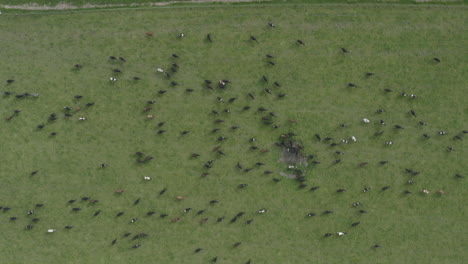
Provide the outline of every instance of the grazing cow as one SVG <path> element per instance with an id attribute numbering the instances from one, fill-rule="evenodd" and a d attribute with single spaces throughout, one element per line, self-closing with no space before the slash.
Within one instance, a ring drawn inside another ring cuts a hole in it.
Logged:
<path id="1" fill-rule="evenodd" d="M 274 24 L 270 22 L 268 22 L 268 26 L 274 28 L 275 28 L 275 24 Z"/>
<path id="2" fill-rule="evenodd" d="M 134 79 L 132 80 L 136 80 L 135 81 L 142 79 L 141 78 L 136 76 L 132 78 Z"/>
<path id="3" fill-rule="evenodd" d="M 113 60 L 117 60 L 118 59 L 114 56 L 110 56 L 109 59 Z"/>
<path id="4" fill-rule="evenodd" d="M 193 209 L 191 208 L 187 208 L 182 211 L 185 213 L 187 213 Z"/>
<path id="5" fill-rule="evenodd" d="M 382 188 L 382 192 L 383 191 L 387 190 L 391 188 L 390 186 L 385 186 Z"/>
<path id="6" fill-rule="evenodd" d="M 119 217 L 122 216 L 125 212 L 120 212 L 115 216 Z"/>
<path id="7" fill-rule="evenodd" d="M 241 184 L 237 187 L 242 188 L 244 188 L 248 186 L 248 184 Z"/>
<path id="8" fill-rule="evenodd" d="M 98 216 L 100 214 L 101 210 L 99 210 L 95 212 L 94 215 L 94 216 Z"/>
<path id="9" fill-rule="evenodd" d="M 48 229 L 47 232 L 50 233 L 56 232 L 56 229 Z"/>
<path id="10" fill-rule="evenodd" d="M 6 82 L 9 84 L 13 83 L 15 80 L 11 79 L 8 79 Z"/>
<path id="11" fill-rule="evenodd" d="M 205 218 L 201 220 L 200 223 L 203 224 L 207 222 L 208 220 L 208 218 Z"/>
<path id="12" fill-rule="evenodd" d="M 236 222 L 238 218 L 236 217 L 235 217 L 229 222 L 232 223 Z"/>
<path id="13" fill-rule="evenodd" d="M 172 57 L 177 58 L 178 58 L 180 57 L 176 54 L 172 54 Z"/>
<path id="14" fill-rule="evenodd" d="M 342 52 L 345 53 L 350 53 L 347 49 L 343 48 L 341 48 Z"/>
<path id="15" fill-rule="evenodd" d="M 325 237 L 329 237 L 333 235 L 334 234 L 329 233 L 325 233 L 324 236 Z"/>
<path id="16" fill-rule="evenodd" d="M 197 253 L 203 250 L 202 248 L 198 248 L 193 252 Z"/>
<path id="17" fill-rule="evenodd" d="M 135 200 L 134 205 L 137 205 L 140 201 L 141 198 L 137 198 L 139 199 Z"/>
<path id="18" fill-rule="evenodd" d="M 167 188 L 164 188 L 164 189 L 160 191 L 159 195 L 160 195 L 164 194 L 167 190 Z"/>
<path id="19" fill-rule="evenodd" d="M 415 111 L 411 109 L 410 112 L 410 114 L 414 116 L 415 118 L 416 116 L 416 112 Z"/>
<path id="20" fill-rule="evenodd" d="M 33 218 L 31 221 L 35 223 L 36 223 L 41 219 L 35 218 Z"/>
<path id="21" fill-rule="evenodd" d="M 234 244 L 233 247 L 234 248 L 236 248 L 240 246 L 241 244 L 241 242 L 238 242 Z"/>
<path id="22" fill-rule="evenodd" d="M 368 72 L 367 71 L 366 76 L 368 76 L 369 77 L 375 75 L 374 73 Z"/>
<path id="23" fill-rule="evenodd" d="M 212 38 L 210 33 L 208 33 L 207 36 L 206 36 L 208 41 L 212 42 Z"/>
<path id="24" fill-rule="evenodd" d="M 175 218 L 171 219 L 171 222 L 177 222 L 181 219 L 179 218 Z"/>
<path id="25" fill-rule="evenodd" d="M 353 202 L 353 207 L 356 207 L 362 204 L 358 202 L 354 203 Z"/>
<path id="26" fill-rule="evenodd" d="M 160 218 L 163 218 L 168 216 L 168 214 L 160 214 Z"/>
<path id="27" fill-rule="evenodd" d="M 275 64 L 276 66 L 276 63 L 271 61 L 268 61 L 269 64 L 274 66 Z"/>
<path id="28" fill-rule="evenodd" d="M 438 58 L 436 57 L 435 57 L 434 56 L 433 60 L 439 63 L 442 61 Z"/>
<path id="29" fill-rule="evenodd" d="M 247 110 L 251 108 L 250 106 L 247 106 L 243 107 L 243 110 Z"/>
<path id="30" fill-rule="evenodd" d="M 206 210 L 201 210 L 197 212 L 197 215 L 199 215 L 203 214 Z"/>
<path id="31" fill-rule="evenodd" d="M 68 225 L 64 227 L 67 229 L 72 229 L 73 227 L 74 226 L 70 226 Z"/>
<path id="32" fill-rule="evenodd" d="M 156 213 L 152 211 L 150 211 L 146 213 L 148 214 L 146 215 L 150 216 Z"/>
<path id="33" fill-rule="evenodd" d="M 266 54 L 266 57 L 269 58 L 274 58 L 274 56 L 269 54 Z"/>
<path id="34" fill-rule="evenodd" d="M 423 134 L 423 136 L 427 139 L 429 139 L 431 137 L 427 134 Z"/>
<path id="35" fill-rule="evenodd" d="M 250 39 L 258 43 L 258 41 L 256 37 L 254 36 L 250 36 Z"/>
<path id="36" fill-rule="evenodd" d="M 346 234 L 346 232 L 337 232 L 338 237 L 339 236 L 342 236 Z"/>
<path id="37" fill-rule="evenodd" d="M 354 223 L 352 223 L 353 228 L 354 227 L 360 224 L 360 221 Z"/>
<path id="38" fill-rule="evenodd" d="M 12 222 L 13 221 L 17 220 L 17 217 L 11 217 L 9 218 Z"/>
<path id="39" fill-rule="evenodd" d="M 250 224 L 255 220 L 251 219 L 249 220 L 248 220 L 244 223 L 249 224 Z"/>
<path id="40" fill-rule="evenodd" d="M 298 43 L 301 45 L 305 45 L 305 43 L 301 40 L 297 40 L 297 44 Z"/>
<path id="41" fill-rule="evenodd" d="M 317 215 L 314 213 L 308 213 L 307 216 L 310 217 Z"/>
<path id="42" fill-rule="evenodd" d="M 81 208 L 72 208 L 73 211 L 77 212 L 81 210 Z"/>
<path id="43" fill-rule="evenodd" d="M 268 78 L 264 75 L 263 74 L 262 79 L 266 82 L 268 82 Z"/>
<path id="44" fill-rule="evenodd" d="M 393 90 L 387 88 L 383 90 L 386 92 L 393 92 Z"/>
<path id="45" fill-rule="evenodd" d="M 343 189 L 338 189 L 337 192 L 345 192 L 347 190 Z"/>
<path id="46" fill-rule="evenodd" d="M 217 218 L 217 222 L 219 222 L 223 221 L 225 217 L 223 216 L 224 217 Z"/>
<path id="47" fill-rule="evenodd" d="M 395 128 L 398 129 L 404 129 L 402 126 L 398 125 L 394 125 Z"/>
<path id="48" fill-rule="evenodd" d="M 144 33 L 148 36 L 152 37 L 153 35 L 153 33 L 149 32 Z"/>
<path id="49" fill-rule="evenodd" d="M 445 135 L 448 133 L 445 131 L 439 131 L 439 134 L 441 135 Z"/>
<path id="50" fill-rule="evenodd" d="M 131 223 L 133 223 L 137 221 L 139 219 L 137 218 L 133 218 L 131 221 Z"/>
<path id="51" fill-rule="evenodd" d="M 333 211 L 327 210 L 322 213 L 324 214 L 329 214 L 333 213 Z"/>
<path id="52" fill-rule="evenodd" d="M 112 245 L 114 245 L 117 241 L 117 239 L 114 239 L 111 244 Z"/>
<path id="53" fill-rule="evenodd" d="M 138 248 L 142 245 L 139 244 L 135 244 L 137 245 L 133 245 L 132 248 Z"/>
<path id="54" fill-rule="evenodd" d="M 364 213 L 368 213 L 364 210 L 359 210 L 359 213 L 363 214 Z"/>
<path id="55" fill-rule="evenodd" d="M 279 94 L 278 97 L 281 98 L 285 96 L 287 94 L 281 93 L 283 94 Z"/>

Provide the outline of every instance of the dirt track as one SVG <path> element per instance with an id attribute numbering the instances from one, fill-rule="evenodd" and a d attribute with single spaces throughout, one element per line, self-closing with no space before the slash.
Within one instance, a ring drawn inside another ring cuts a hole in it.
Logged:
<path id="1" fill-rule="evenodd" d="M 85 8 L 96 8 L 117 7 L 121 7 L 130 6 L 134 7 L 155 6 L 163 6 L 178 3 L 207 3 L 224 2 L 228 3 L 235 2 L 261 2 L 272 1 L 270 0 L 193 0 L 191 1 L 179 1 L 157 2 L 153 3 L 131 4 L 106 4 L 102 5 L 94 4 L 88 4 L 81 6 L 75 6 L 71 4 L 65 3 L 61 3 L 55 6 L 40 5 L 36 4 L 22 5 L 0 5 L 0 8 L 9 9 L 35 10 L 63 10 Z"/>

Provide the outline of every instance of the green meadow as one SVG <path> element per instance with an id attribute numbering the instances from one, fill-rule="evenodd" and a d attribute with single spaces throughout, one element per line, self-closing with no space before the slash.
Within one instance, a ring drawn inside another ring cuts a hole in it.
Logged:
<path id="1" fill-rule="evenodd" d="M 2 10 L 0 17 L 0 191 L 0 264 L 33 263 L 126 263 L 187 264 L 210 263 L 217 256 L 217 263 L 283 264 L 314 263 L 462 263 L 466 257 L 466 181 L 468 156 L 464 131 L 468 129 L 467 71 L 466 6 L 354 5 L 242 5 L 230 5 L 141 9 L 83 10 L 73 13 Z M 300 145 L 308 163 L 297 164 L 306 181 L 302 182 L 283 176 L 292 171 L 281 160 L 286 150 L 274 144 L 291 140 Z M 139 164 L 136 151 L 155 158 Z M 218 88 L 218 80 L 230 80 L 225 89 Z M 229 222 L 240 212 L 246 212 L 233 223 Z M 109 56 L 124 57 L 126 61 L 112 60 Z M 206 87 L 205 80 L 212 80 L 212 90 Z M 140 232 L 149 235 L 131 240 Z M 98 202 L 81 201 L 82 196 Z M 412 176 L 406 169 L 421 173 Z M 58 120 L 48 120 L 54 112 Z M 211 169 L 203 165 L 211 159 Z M 171 74 L 169 79 L 158 67 Z"/>

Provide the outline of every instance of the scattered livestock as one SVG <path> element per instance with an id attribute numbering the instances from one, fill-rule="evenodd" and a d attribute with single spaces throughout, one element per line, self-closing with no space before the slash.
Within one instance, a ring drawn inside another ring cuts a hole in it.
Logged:
<path id="1" fill-rule="evenodd" d="M 263 117 L 262 119 L 266 124 L 271 124 L 272 117 L 278 117 L 273 112 L 269 112 L 271 117 Z M 224 88 L 230 83 L 228 80 L 219 80 L 219 87 Z M 235 222 L 246 213 L 240 212 L 231 220 L 231 224 Z M 282 138 L 290 138 L 297 135 L 290 132 L 286 134 L 282 134 Z M 179 65 L 173 62 L 171 70 L 174 72 L 178 72 Z M 205 163 L 205 168 L 212 168 L 213 159 Z M 238 162 L 237 167 L 245 172 L 253 170 L 249 168 L 244 169 Z M 55 113 L 50 115 L 49 120 L 57 120 L 57 116 Z M 318 134 L 314 134 L 318 142 L 322 142 L 322 137 Z M 226 154 L 217 147 L 215 151 L 222 156 Z M 455 135 L 453 139 L 462 141 L 462 135 Z M 268 88 L 263 89 L 268 94 L 273 94 L 274 91 Z M 415 117 L 417 116 L 415 111 L 412 108 L 408 113 Z M 246 188 L 249 184 L 239 184 L 237 188 Z M 262 112 L 268 111 L 265 107 L 260 107 L 257 111 Z M 207 41 L 213 42 L 211 34 L 207 34 Z M 146 236 L 146 234 L 142 233 L 135 236 L 134 239 Z M 360 168 L 366 166 L 370 163 L 364 162 L 359 164 Z M 228 100 L 230 104 L 239 98 L 233 97 Z M 318 185 L 310 188 L 311 192 L 319 189 Z M 256 212 L 263 214 L 268 211 L 265 209 L 261 209 Z M 204 218 L 199 222 L 203 224 L 208 222 L 208 218 Z M 276 57 L 270 54 L 266 54 L 267 59 L 272 59 Z M 250 40 L 258 42 L 256 36 L 250 36 Z M 342 52 L 347 54 L 351 53 L 347 49 L 341 48 Z M 335 232 L 339 236 L 344 236 L 347 232 Z M 235 249 L 240 246 L 242 242 L 238 242 L 233 245 Z M 172 80 L 170 83 L 173 86 L 177 86 L 180 84 Z M 273 83 L 277 87 L 282 87 L 278 80 Z M 420 172 L 408 171 L 413 177 Z M 316 213 L 308 213 L 306 217 L 311 217 L 316 216 Z M 302 40 L 297 40 L 297 44 L 306 46 Z M 255 97 L 251 92 L 247 94 L 253 101 Z M 192 152 L 191 157 L 195 158 L 201 155 Z M 81 211 L 81 208 L 76 207 L 71 210 L 75 212 Z M 121 62 L 128 62 L 124 57 L 118 57 Z M 262 76 L 263 82 L 268 83 L 268 77 Z M 385 186 L 380 190 L 385 191 L 390 189 L 390 186 Z M 193 208 L 187 208 L 182 211 L 186 213 L 190 212 Z M 203 214 L 207 210 L 198 210 L 197 215 Z M 145 214 L 148 216 L 155 214 L 155 211 L 150 211 Z M 244 224 L 251 224 L 255 219 L 249 219 Z M 354 208 L 362 205 L 358 202 L 352 204 Z M 186 35 L 183 32 L 177 35 L 180 39 Z M 217 200 L 212 200 L 208 203 L 213 204 L 220 203 Z M 185 130 L 180 133 L 184 135 L 189 134 L 189 130 Z M 222 222 L 225 217 L 217 218 L 217 223 Z M 140 218 L 135 217 L 129 222 L 134 223 Z M 357 226 L 362 222 L 355 222 L 351 224 L 353 227 Z M 47 230 L 50 234 L 57 231 L 52 228 Z M 223 141 L 228 138 L 221 136 L 217 141 Z M 112 69 L 116 73 L 122 73 L 121 69 Z M 348 83 L 348 87 L 358 87 L 353 83 Z M 84 97 L 80 95 L 75 95 L 74 99 L 80 99 Z M 218 119 L 214 123 L 222 123 L 226 120 Z M 162 127 L 166 122 L 159 122 L 157 127 Z M 397 129 L 404 129 L 401 125 L 393 125 Z M 439 135 L 447 135 L 446 131 L 439 131 Z M 258 162 L 254 164 L 259 167 L 266 164 Z M 158 193 L 161 195 L 167 191 L 167 187 Z M 330 214 L 334 211 L 326 210 L 322 214 Z M 278 178 L 273 178 L 273 181 L 277 183 L 282 180 Z M 175 222 L 181 220 L 181 218 L 174 218 L 170 221 Z M 26 93 L 16 97 L 20 98 L 30 95 Z M 287 94 L 282 93 L 278 94 L 279 99 L 283 97 Z M 371 123 L 368 118 L 361 119 L 366 123 Z M 456 174 L 457 179 L 463 179 L 463 175 Z M 299 182 L 303 182 L 307 179 L 301 178 L 296 178 Z M 100 214 L 101 210 L 97 210 L 94 214 L 95 217 Z M 328 237 L 334 235 L 331 233 L 325 233 L 324 237 Z M 212 113 L 216 115 L 220 115 L 219 111 L 213 110 Z M 333 164 L 341 163 L 341 159 L 336 159 Z M 100 167 L 105 168 L 109 164 L 101 163 Z M 114 192 L 121 194 L 125 191 L 119 189 Z M 425 194 L 429 194 L 428 190 L 424 189 L 420 191 Z M 126 211 L 117 213 L 117 217 L 122 216 Z M 75 64 L 74 68 L 81 68 L 82 64 Z M 65 111 L 71 111 L 72 107 L 64 107 Z M 143 111 L 151 111 L 152 107 L 146 107 Z M 384 109 L 378 109 L 376 113 L 384 113 Z M 441 195 L 446 194 L 442 189 L 437 192 Z M 68 224 L 64 229 L 71 229 L 74 227 Z M 256 146 L 251 146 L 250 149 L 255 150 L 260 149 Z M 143 157 L 144 153 L 138 152 L 136 156 Z M 182 201 L 185 197 L 177 196 L 177 200 Z M 158 67 L 158 71 L 166 73 L 169 78 L 170 75 Z M 367 72 L 365 76 L 373 76 L 374 73 Z M 147 104 L 155 104 L 157 101 L 147 101 Z M 95 104 L 91 102 L 86 104 L 87 108 Z M 339 155 L 344 155 L 344 152 L 336 151 L 335 153 Z M 266 170 L 263 174 L 271 174 L 274 172 Z M 347 189 L 339 189 L 335 192 L 345 192 Z M 224 101 L 221 97 L 217 97 L 219 102 L 224 103 Z M 333 138 L 327 137 L 323 141 L 328 141 L 333 140 Z M 348 143 L 348 140 L 342 138 L 341 143 Z M 35 176 L 39 171 L 33 171 L 30 175 Z M 151 177 L 145 175 L 144 180 L 151 180 Z M 11 222 L 17 220 L 17 217 L 10 217 Z M 205 80 L 207 87 L 213 82 Z M 195 90 L 188 88 L 184 90 L 188 92 L 192 92 Z M 230 109 L 223 109 L 224 113 L 230 113 Z M 90 197 L 83 197 L 81 201 L 87 201 Z M 5 212 L 11 208 L 5 207 L 1 207 Z M 31 210 L 26 214 L 31 215 L 36 211 Z M 160 214 L 161 219 L 169 215 L 166 214 Z M 117 60 L 117 57 L 110 56 L 110 60 Z M 455 151 L 455 148 L 448 146 L 448 150 Z M 307 187 L 306 183 L 298 186 L 302 188 Z M 151 32 L 146 32 L 146 36 L 153 36 Z M 293 124 L 297 124 L 296 120 L 288 120 Z M 386 141 L 387 146 L 394 143 L 391 141 Z M 379 161 L 382 165 L 388 163 L 388 161 Z M 33 218 L 32 222 L 38 222 L 39 218 Z M 33 225 L 27 225 L 26 229 L 32 229 Z M 141 246 L 139 243 L 131 247 L 136 248 Z M 268 26 L 274 28 L 274 24 L 269 22 Z M 111 76 L 110 80 L 115 82 L 117 79 Z M 241 109 L 247 110 L 252 107 L 246 106 Z M 265 149 L 261 149 L 262 154 L 269 151 Z M 140 197 L 134 203 L 136 206 L 140 201 Z M 384 89 L 385 92 L 392 92 L 392 89 Z M 401 96 L 407 96 L 409 95 L 402 91 Z M 352 135 L 351 140 L 357 142 L 356 138 Z M 319 164 L 319 161 L 311 161 L 312 164 Z M 362 192 L 366 192 L 371 189 L 366 187 Z M 218 257 L 212 259 L 213 264 L 217 261 Z M 268 61 L 269 64 L 276 65 L 274 61 Z M 70 117 L 73 115 L 66 112 L 65 116 Z M 385 125 L 384 121 L 380 119 L 380 125 Z M 42 129 L 45 125 L 38 125 L 37 128 Z M 203 250 L 198 248 L 194 251 L 197 253 Z M 250 138 L 250 143 L 257 140 L 254 138 Z M 410 98 L 416 98 L 416 95 L 410 94 Z M 419 121 L 419 125 L 426 125 L 426 123 Z M 202 175 L 203 177 L 209 175 L 205 171 Z M 98 200 L 90 200 L 90 203 L 96 203 Z M 114 239 L 111 244 L 114 245 L 118 239 Z M 172 54 L 172 57 L 179 58 L 177 54 Z M 167 131 L 159 130 L 158 135 Z M 145 161 L 154 157 L 146 156 Z M 362 214 L 367 212 L 363 210 L 357 211 Z M 10 85 L 15 80 L 7 80 Z M 161 90 L 159 92 L 161 95 L 167 91 Z M 429 134 L 423 134 L 425 138 L 429 138 Z M 413 192 L 408 191 L 404 191 L 405 194 L 410 194 Z M 39 209 L 43 204 L 35 204 Z M 86 120 L 86 117 L 80 117 L 79 120 Z M 232 129 L 238 129 L 238 126 L 231 126 Z M 435 62 L 440 62 L 440 59 L 434 58 Z M 211 131 L 216 132 L 221 130 L 218 128 Z M 71 204 L 76 200 L 69 200 L 68 203 Z M 348 127 L 344 124 L 340 124 L 340 127 Z M 15 114 L 22 112 L 15 109 Z M 139 77 L 133 77 L 134 80 L 139 80 Z M 148 115 L 147 118 L 153 118 L 153 115 Z M 337 143 L 331 143 L 335 146 L 340 145 Z M 275 129 L 280 127 L 278 125 L 274 125 Z M 375 249 L 381 245 L 374 245 Z M 51 135 L 56 135 L 56 132 L 52 132 Z M 11 93 L 5 92 L 5 96 Z M 315 156 L 310 155 L 312 160 Z M 466 130 L 461 133 L 468 133 Z M 414 183 L 411 180 L 407 183 Z M 129 236 L 129 233 L 124 236 Z M 252 262 L 249 259 L 248 263 Z M 6 120 L 11 120 L 13 116 L 11 118 Z M 224 115 L 221 111 L 221 115 Z"/>

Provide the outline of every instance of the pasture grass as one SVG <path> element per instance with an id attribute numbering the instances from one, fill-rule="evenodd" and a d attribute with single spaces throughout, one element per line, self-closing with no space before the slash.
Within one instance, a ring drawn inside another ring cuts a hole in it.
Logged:
<path id="1" fill-rule="evenodd" d="M 455 173 L 466 174 L 466 143 L 452 138 L 467 128 L 466 79 L 466 40 L 463 27 L 464 8 L 381 6 L 291 6 L 251 8 L 247 6 L 238 9 L 196 8 L 134 10 L 26 16 L 4 16 L 0 22 L 2 55 L 0 79 L 16 79 L 12 84 L 3 83 L 1 90 L 13 93 L 0 99 L 0 116 L 7 117 L 16 109 L 23 111 L 0 126 L 1 191 L 0 206 L 13 208 L 7 212 L 0 212 L 0 253 L 4 263 L 206 263 L 217 255 L 222 263 L 298 263 L 460 263 L 468 256 L 464 250 L 465 179 L 455 179 Z M 300 190 L 296 181 L 284 178 L 278 183 L 273 182 L 287 166 L 279 161 L 282 150 L 273 144 L 286 132 L 298 134 L 293 138 L 304 146 L 304 154 L 316 154 L 321 164 L 304 167 L 308 187 Z M 338 140 L 356 135 L 358 142 L 331 147 L 313 136 L 317 133 Z M 278 129 L 262 124 L 259 106 L 278 114 L 274 121 Z M 205 79 L 233 81 L 226 89 L 208 90 L 202 86 Z M 31 231 L 23 230 L 31 221 L 26 214 L 37 203 L 45 204 L 33 216 L 41 219 Z M 168 69 L 174 61 L 181 69 L 169 80 L 154 70 L 159 67 Z M 125 232 L 145 232 L 150 236 L 134 241 L 122 237 Z M 144 165 L 136 163 L 136 150 L 156 158 Z M 94 205 L 80 201 L 68 206 L 67 200 L 88 196 L 100 201 Z M 68 119 L 64 118 L 63 106 L 83 107 Z M 271 151 L 265 153 L 249 150 L 251 136 L 257 139 L 255 145 Z M 14 95 L 26 92 L 41 94 L 38 98 L 15 99 Z M 350 205 L 359 201 L 368 214 L 360 214 Z M 322 238 L 324 233 L 347 232 L 343 237 Z M 143 112 L 147 100 L 157 100 L 150 112 Z M 164 121 L 166 134 L 158 135 L 156 124 Z M 236 168 L 236 162 L 254 170 L 244 174 Z M 126 57 L 128 63 L 108 60 L 110 55 Z M 275 54 L 275 66 L 267 64 L 265 54 Z M 247 212 L 235 224 L 228 223 L 240 211 Z M 406 167 L 422 172 L 413 178 L 405 172 Z M 212 170 L 203 169 L 203 163 L 215 159 Z M 402 91 L 419 96 L 415 99 L 399 96 Z M 57 113 L 60 120 L 46 121 L 50 113 Z M 226 157 L 211 151 L 219 144 Z M 208 32 L 215 41 L 211 44 L 204 38 Z M 278 25 L 275 29 L 267 28 L 268 20 Z M 261 207 L 269 210 L 265 215 L 256 214 Z M 55 234 L 46 234 L 47 228 L 58 228 Z M 194 209 L 187 215 L 181 211 L 188 206 Z M 417 111 L 417 119 L 407 113 L 410 109 Z M 250 184 L 246 189 L 235 188 L 240 183 Z M 393 186 L 388 192 L 379 191 L 385 185 Z M 217 117 L 227 122 L 217 125 L 213 122 Z M 146 212 L 155 210 L 158 214 L 147 218 Z M 223 222 L 216 224 L 216 217 L 227 216 Z M 113 84 L 108 80 L 112 75 L 120 80 Z M 296 39 L 302 39 L 307 45 L 297 46 Z M 263 74 L 271 80 L 267 85 L 261 79 Z M 249 40 L 250 35 L 257 36 L 258 44 Z M 224 143 L 216 141 L 219 136 L 228 137 Z M 307 189 L 313 186 L 321 186 L 315 193 Z M 444 197 L 435 192 L 440 189 L 448 192 Z M 198 159 L 189 157 L 194 152 L 202 154 Z M 373 188 L 369 193 L 360 192 L 366 186 Z M 170 214 L 165 220 L 157 217 L 161 213 Z M 135 224 L 128 223 L 133 217 L 141 217 Z M 186 38 L 176 39 L 179 32 L 186 33 Z M 181 86 L 170 87 L 171 80 L 177 81 Z M 279 81 L 283 87 L 273 87 L 272 81 Z M 447 146 L 455 146 L 456 152 L 447 152 Z M 314 218 L 305 217 L 308 212 L 318 213 Z M 178 223 L 170 223 L 173 217 L 182 217 Z M 243 242 L 238 249 L 231 248 L 235 242 Z M 340 47 L 346 47 L 351 53 L 342 54 Z M 422 138 L 423 132 L 432 135 L 430 140 Z M 266 163 L 262 168 L 255 168 L 255 162 Z M 77 63 L 84 65 L 79 71 L 72 67 Z M 440 130 L 448 131 L 448 136 L 438 136 Z M 212 115 L 211 110 L 221 111 L 220 117 Z M 125 189 L 124 194 L 116 195 L 115 189 Z M 74 214 L 71 207 L 79 207 L 83 210 Z M 323 210 L 333 210 L 334 214 L 322 215 Z M 431 190 L 429 195 L 420 194 L 421 189 Z M 373 136 L 376 131 L 385 131 L 381 137 Z M 351 223 L 361 221 L 361 226 L 352 228 Z M 182 130 L 191 130 L 187 136 L 180 136 Z M 102 162 L 110 164 L 108 168 L 98 168 Z M 125 211 L 124 217 L 114 217 L 119 211 Z M 394 124 L 404 126 L 403 130 L 393 129 Z M 226 102 L 230 97 L 238 97 L 234 103 Z M 153 177 L 152 181 L 143 181 L 144 175 Z M 243 224 L 247 219 L 255 219 L 251 225 Z M 103 210 L 99 216 L 92 217 L 97 209 Z M 96 102 L 93 107 L 85 107 L 86 102 Z M 364 125 L 362 118 L 369 118 L 372 122 Z M 155 114 L 155 119 L 146 119 L 148 113 Z M 369 162 L 368 166 L 359 168 L 360 162 Z M 206 177 L 199 177 L 205 170 L 211 173 Z M 163 196 L 158 194 L 163 188 L 169 189 Z M 374 72 L 376 76 L 366 77 L 365 72 Z M 379 119 L 384 119 L 387 125 L 379 126 Z M 208 210 L 199 217 L 196 212 L 204 209 Z M 206 224 L 199 223 L 202 218 L 210 218 Z M 143 245 L 138 249 L 130 249 L 136 243 Z M 343 193 L 335 193 L 338 188 L 348 189 Z M 275 97 L 280 93 L 288 94 L 282 99 Z M 211 133 L 213 128 L 222 128 L 221 132 Z M 62 229 L 66 225 L 74 225 L 72 230 Z M 223 97 L 226 103 L 219 103 L 217 96 Z M 394 93 L 384 93 L 385 88 L 393 89 Z M 333 153 L 338 150 L 344 152 L 342 157 Z M 412 186 L 405 183 L 410 179 L 416 181 Z M 15 222 L 7 220 L 12 216 L 19 217 Z M 152 32 L 154 37 L 146 37 L 144 32 Z M 441 63 L 433 62 L 433 57 L 441 58 Z M 192 253 L 197 248 L 203 248 L 202 253 Z M 410 190 L 414 194 L 404 195 L 403 190 Z M 122 70 L 121 74 L 112 73 L 115 68 Z M 373 244 L 380 244 L 383 248 L 373 249 Z M 87 117 L 87 121 L 78 121 L 79 116 Z M 266 86 L 274 95 L 264 93 Z M 187 199 L 176 201 L 178 194 Z M 395 143 L 385 147 L 387 139 Z M 339 157 L 342 163 L 331 165 Z M 377 163 L 388 159 L 384 167 Z M 275 171 L 266 176 L 263 170 Z M 35 127 L 45 123 L 42 131 Z M 143 78 L 133 82 L 134 75 Z M 347 87 L 351 81 L 358 87 Z M 209 205 L 214 198 L 219 204 Z M 140 205 L 132 205 L 140 197 Z M 420 119 L 428 126 L 419 126 Z M 168 90 L 160 96 L 158 90 Z M 222 113 L 228 107 L 232 113 Z"/>

